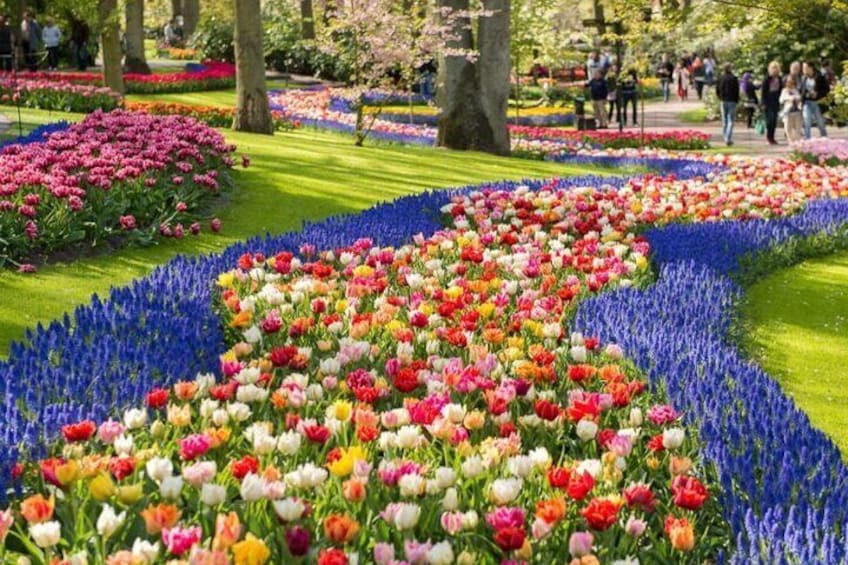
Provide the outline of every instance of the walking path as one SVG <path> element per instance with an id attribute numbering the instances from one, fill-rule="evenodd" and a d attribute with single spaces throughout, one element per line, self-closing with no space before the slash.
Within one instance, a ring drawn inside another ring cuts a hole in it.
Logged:
<path id="1" fill-rule="evenodd" d="M 725 145 L 720 121 L 715 121 L 700 123 L 692 123 L 682 122 L 679 117 L 681 113 L 698 109 L 703 107 L 703 103 L 696 98 L 685 102 L 674 100 L 666 103 L 661 101 L 650 101 L 645 103 L 645 115 L 644 119 L 646 132 L 660 132 L 675 129 L 695 129 L 710 134 L 713 147 L 721 147 Z M 734 146 L 750 153 L 764 155 L 786 155 L 791 149 L 786 140 L 781 123 L 778 124 L 777 138 L 779 145 L 773 146 L 768 144 L 764 136 L 758 135 L 753 128 L 748 130 L 745 122 L 740 120 L 735 123 L 733 138 Z M 828 136 L 834 138 L 848 139 L 848 128 L 837 128 L 833 126 L 828 126 Z M 814 135 L 818 136 L 818 132 L 814 129 Z M 616 127 L 615 123 L 610 127 Z"/>

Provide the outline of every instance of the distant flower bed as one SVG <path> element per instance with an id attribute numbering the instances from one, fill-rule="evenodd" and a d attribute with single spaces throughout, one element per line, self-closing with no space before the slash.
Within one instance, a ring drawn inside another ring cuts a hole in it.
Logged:
<path id="1" fill-rule="evenodd" d="M 644 146 L 656 149 L 675 150 L 702 150 L 708 148 L 710 135 L 696 130 L 675 130 L 658 133 L 654 132 L 646 132 L 643 136 L 640 131 L 630 130 L 622 132 L 611 130 L 580 131 L 557 129 L 549 129 L 515 126 L 510 130 L 513 135 L 528 139 L 549 141 L 554 143 L 562 141 L 593 144 L 603 148 L 612 149 L 619 149 L 636 148 Z"/>
<path id="2" fill-rule="evenodd" d="M 201 231 L 199 220 L 203 209 L 228 181 L 227 168 L 231 167 L 234 147 L 227 145 L 219 133 L 191 119 L 176 116 L 160 117 L 122 111 L 107 113 L 97 111 L 82 121 L 27 145 L 10 145 L 0 150 L 0 265 L 17 265 L 77 246 L 89 248 L 104 244 L 107 240 L 131 238 L 145 244 L 158 236 L 180 236 Z"/>
<path id="3" fill-rule="evenodd" d="M 123 106 L 128 110 L 157 115 L 177 115 L 190 117 L 214 127 L 231 127 L 235 111 L 233 108 L 211 106 L 198 106 L 186 104 L 162 102 L 141 102 L 127 101 Z M 299 123 L 289 118 L 285 112 L 277 111 L 271 111 L 276 130 L 288 130 L 297 128 Z"/>
<path id="4" fill-rule="evenodd" d="M 4 104 L 12 104 L 18 102 L 23 106 L 45 110 L 87 113 L 100 109 L 107 111 L 117 108 L 121 103 L 121 95 L 107 88 L 80 84 L 76 84 L 66 81 L 55 81 L 44 78 L 23 78 L 23 73 L 20 77 L 14 78 L 8 75 L 0 75 L 0 101 Z"/>
<path id="5" fill-rule="evenodd" d="M 196 49 L 186 48 L 177 48 L 171 47 L 167 49 L 167 54 L 170 59 L 179 60 L 193 60 L 197 58 L 198 52 Z"/>
<path id="6" fill-rule="evenodd" d="M 831 166 L 848 165 L 848 140 L 841 139 L 819 138 L 802 140 L 793 145 L 793 151 L 796 157 L 808 162 Z"/>
<path id="7" fill-rule="evenodd" d="M 126 73 L 124 79 L 127 93 L 150 94 L 213 90 L 231 88 L 235 86 L 235 66 L 229 63 L 205 62 L 200 65 L 192 66 L 193 71 L 146 74 Z M 91 72 L 40 72 L 32 72 L 18 73 L 18 77 L 28 79 L 91 85 L 102 85 L 102 74 Z M 5 79 L 11 75 L 4 74 Z"/>
<path id="8" fill-rule="evenodd" d="M 572 109 L 567 107 L 544 106 L 521 109 L 517 116 L 514 108 L 510 108 L 506 119 L 510 125 L 521 125 L 543 127 L 572 125 L 576 119 Z M 379 112 L 380 118 L 389 121 L 399 123 L 409 123 L 430 126 L 436 126 L 439 118 L 439 108 L 432 106 L 413 106 L 411 117 L 409 108 L 399 105 L 381 107 L 373 106 L 366 106 L 366 112 L 371 113 Z"/>

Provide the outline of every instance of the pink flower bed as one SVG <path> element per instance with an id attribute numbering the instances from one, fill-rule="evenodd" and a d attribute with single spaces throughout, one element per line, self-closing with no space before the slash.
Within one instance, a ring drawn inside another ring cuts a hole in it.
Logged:
<path id="1" fill-rule="evenodd" d="M 633 148 L 643 146 L 659 149 L 680 150 L 695 150 L 708 148 L 710 136 L 697 130 L 673 130 L 662 132 L 647 132 L 643 134 L 636 130 L 622 132 L 611 130 L 581 131 L 525 126 L 510 126 L 510 131 L 513 136 L 535 140 L 543 140 L 591 143 L 611 149 Z"/>
<path id="2" fill-rule="evenodd" d="M 229 63 L 215 62 L 204 62 L 201 70 L 194 72 L 158 73 L 148 75 L 132 73 L 125 74 L 124 79 L 126 87 L 128 93 L 153 93 L 198 91 L 232 87 L 235 83 L 235 66 Z M 39 72 L 32 73 L 18 73 L 19 77 L 30 80 L 59 81 L 79 84 L 98 85 L 102 84 L 102 74 L 93 72 Z"/>
<path id="3" fill-rule="evenodd" d="M 64 131 L 49 135 L 43 142 L 8 146 L 0 152 L 0 264 L 19 265 L 21 261 L 67 249 L 71 245 L 95 246 L 122 233 L 147 242 L 158 235 L 180 237 L 185 233 L 200 232 L 199 214 L 227 181 L 226 169 L 233 165 L 233 146 L 227 145 L 222 135 L 211 128 L 192 119 L 178 116 L 155 116 L 119 111 L 105 113 L 97 111 Z"/>
<path id="4" fill-rule="evenodd" d="M 100 109 L 108 111 L 118 107 L 121 103 L 121 95 L 108 88 L 83 84 L 75 84 L 65 81 L 54 81 L 43 78 L 15 78 L 8 75 L 0 75 L 0 102 L 7 104 L 14 102 L 19 102 L 24 106 L 49 110 L 56 110 L 85 113 Z"/>
<path id="5" fill-rule="evenodd" d="M 817 138 L 816 139 L 802 140 L 794 144 L 794 152 L 799 158 L 810 162 L 833 166 L 848 164 L 848 140 L 843 139 Z"/>

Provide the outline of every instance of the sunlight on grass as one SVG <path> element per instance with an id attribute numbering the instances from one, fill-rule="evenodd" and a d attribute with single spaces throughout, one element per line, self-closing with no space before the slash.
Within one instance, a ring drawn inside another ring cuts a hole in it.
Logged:
<path id="1" fill-rule="evenodd" d="M 768 372 L 775 377 L 800 408 L 808 414 L 813 424 L 828 434 L 842 451 L 844 459 L 848 452 L 848 390 L 845 385 L 848 363 L 848 253 L 844 252 L 824 258 L 807 261 L 795 267 L 774 273 L 748 289 L 742 318 L 752 331 L 747 337 L 747 348 Z"/>
<path id="2" fill-rule="evenodd" d="M 505 179 L 538 178 L 598 172 L 594 170 L 537 161 L 501 158 L 475 153 L 453 152 L 429 148 L 386 145 L 358 148 L 346 136 L 303 130 L 269 137 L 227 132 L 227 139 L 239 147 L 238 153 L 251 156 L 251 167 L 234 172 L 237 188 L 218 214 L 224 225 L 222 233 L 166 241 L 149 248 L 131 248 L 89 259 L 41 267 L 36 275 L 21 275 L 10 271 L 0 272 L 0 355 L 7 354 L 10 341 L 23 339 L 26 329 L 40 322 L 52 320 L 88 301 L 93 292 L 104 296 L 112 285 L 124 285 L 177 255 L 219 251 L 234 242 L 265 232 L 278 233 L 298 229 L 304 220 L 317 220 L 333 214 L 359 211 L 385 200 L 435 187 L 445 187 Z M 66 115 L 28 110 L 24 114 L 28 123 L 43 123 L 69 117 L 80 119 L 80 115 Z"/>

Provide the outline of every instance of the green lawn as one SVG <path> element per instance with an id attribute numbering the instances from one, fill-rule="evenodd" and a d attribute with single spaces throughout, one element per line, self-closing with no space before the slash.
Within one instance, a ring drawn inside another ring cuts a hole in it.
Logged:
<path id="1" fill-rule="evenodd" d="M 236 99 L 235 88 L 231 89 L 173 94 L 131 94 L 125 97 L 129 101 L 151 101 L 197 105 L 227 106 L 234 107 L 236 103 Z M 272 80 L 268 80 L 266 85 L 269 90 L 287 88 L 297 87 L 297 84 L 281 79 L 276 79 Z"/>
<path id="2" fill-rule="evenodd" d="M 21 339 L 27 329 L 39 322 L 52 320 L 88 301 L 92 293 L 104 294 L 113 285 L 122 285 L 140 276 L 179 253 L 190 254 L 220 250 L 236 241 L 268 231 L 277 233 L 299 228 L 303 220 L 315 220 L 334 214 L 361 210 L 381 201 L 433 187 L 446 187 L 508 178 L 547 177 L 598 171 L 545 162 L 500 158 L 474 153 L 453 152 L 420 147 L 380 146 L 356 148 L 349 137 L 305 130 L 268 137 L 226 132 L 228 139 L 239 146 L 239 154 L 249 155 L 253 164 L 248 168 L 234 173 L 238 188 L 218 215 L 223 222 L 223 232 L 187 238 L 181 241 L 169 240 L 151 248 L 131 248 L 112 254 L 65 264 L 42 266 L 36 275 L 23 275 L 8 271 L 0 272 L 0 356 L 6 356 L 11 341 Z M 57 114 L 26 110 L 27 123 L 52 121 Z M 0 112 L 11 115 L 12 109 L 0 106 Z"/>
<path id="3" fill-rule="evenodd" d="M 707 122 L 707 109 L 703 107 L 696 108 L 679 113 L 677 117 L 681 122 L 691 124 L 701 124 Z"/>
<path id="4" fill-rule="evenodd" d="M 848 388 L 845 383 L 848 378 L 848 252 L 843 252 L 820 259 L 811 260 L 770 275 L 748 289 L 743 315 L 746 326 L 751 329 L 746 346 L 767 371 L 777 379 L 784 389 L 809 416 L 813 424 L 833 438 L 845 457 L 848 453 Z"/>

